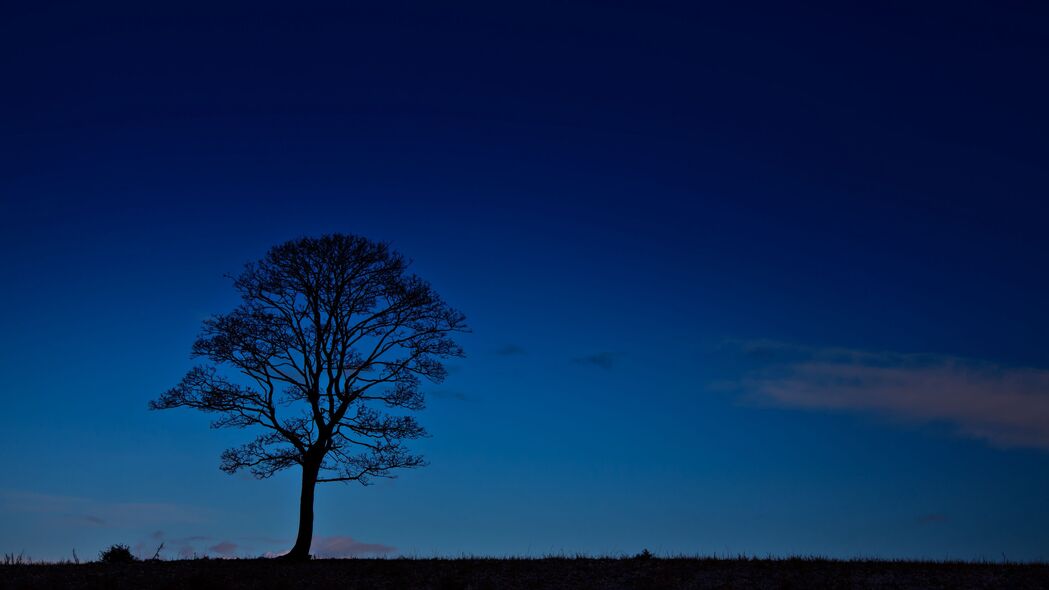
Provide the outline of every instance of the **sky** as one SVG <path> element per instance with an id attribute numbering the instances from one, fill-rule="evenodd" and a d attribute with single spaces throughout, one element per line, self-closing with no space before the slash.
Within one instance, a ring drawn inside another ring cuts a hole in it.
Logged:
<path id="1" fill-rule="evenodd" d="M 446 382 L 428 386 L 428 407 L 417 416 L 432 436 L 413 444 L 431 465 L 370 486 L 327 484 L 318 489 L 314 553 L 322 556 L 619 555 L 632 553 L 1049 560 L 1049 275 L 1045 272 L 1049 241 L 1049 92 L 1046 6 L 1020 2 L 748 3 L 341 3 L 256 3 L 21 3 L 0 18 L 0 273 L 0 550 L 45 559 L 90 558 L 112 543 L 129 543 L 140 555 L 244 557 L 278 553 L 291 546 L 297 524 L 297 472 L 262 481 L 218 471 L 220 452 L 251 435 L 208 428 L 209 418 L 189 410 L 150 412 L 146 405 L 193 367 L 189 349 L 205 318 L 237 305 L 228 276 L 284 240 L 339 231 L 390 242 L 471 325 Z"/>

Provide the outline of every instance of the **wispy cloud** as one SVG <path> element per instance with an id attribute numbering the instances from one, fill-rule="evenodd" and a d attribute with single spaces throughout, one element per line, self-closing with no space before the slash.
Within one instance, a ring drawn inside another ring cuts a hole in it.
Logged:
<path id="1" fill-rule="evenodd" d="M 619 362 L 619 358 L 616 353 L 605 351 L 576 358 L 572 361 L 579 364 L 595 366 L 607 370 L 611 369 Z"/>
<path id="2" fill-rule="evenodd" d="M 523 355 L 527 354 L 526 350 L 518 345 L 512 344 L 507 344 L 502 346 L 495 351 L 497 355 L 504 356 L 510 356 Z"/>
<path id="3" fill-rule="evenodd" d="M 238 545 L 229 541 L 222 541 L 208 548 L 209 551 L 227 557 L 234 556 L 238 548 Z"/>
<path id="4" fill-rule="evenodd" d="M 1049 450 L 1049 370 L 1026 367 L 1017 367 L 951 356 L 864 351 L 840 348 L 811 348 L 771 342 L 744 343 L 740 349 L 763 367 L 742 381 L 742 388 L 757 399 L 783 406 L 808 409 L 871 412 L 911 422 L 951 424 L 959 435 L 983 440 L 996 447 L 1023 447 Z"/>
<path id="5" fill-rule="evenodd" d="M 311 552 L 314 556 L 324 558 L 345 558 L 366 555 L 382 555 L 392 553 L 396 551 L 395 547 L 380 544 L 360 542 L 348 536 L 315 536 L 312 541 Z M 266 557 L 278 557 L 287 553 L 287 550 L 280 552 L 268 552 L 263 555 Z"/>
<path id="6" fill-rule="evenodd" d="M 369 554 L 374 555 L 391 553 L 397 550 L 394 547 L 372 543 L 364 543 L 347 536 L 318 536 L 313 539 L 311 552 L 318 557 L 338 558 L 343 557 L 351 557 Z"/>

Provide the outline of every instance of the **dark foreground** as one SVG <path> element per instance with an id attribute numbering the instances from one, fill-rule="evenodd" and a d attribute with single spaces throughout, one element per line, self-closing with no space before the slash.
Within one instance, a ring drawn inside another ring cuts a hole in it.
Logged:
<path id="1" fill-rule="evenodd" d="M 81 564 L 40 564 L 0 566 L 1 589 L 128 589 L 151 588 L 171 589 L 250 588 L 268 589 L 301 588 L 477 590 L 502 589 L 773 589 L 777 590 L 821 588 L 907 589 L 930 588 L 955 589 L 997 588 L 1008 589 L 1049 589 L 1049 564 L 1014 564 L 860 561 L 837 561 L 814 559 L 755 560 L 710 559 L 628 559 L 550 558 L 542 559 L 380 559 L 324 560 L 295 564 L 272 560 L 202 560 L 143 562 L 125 565 Z"/>

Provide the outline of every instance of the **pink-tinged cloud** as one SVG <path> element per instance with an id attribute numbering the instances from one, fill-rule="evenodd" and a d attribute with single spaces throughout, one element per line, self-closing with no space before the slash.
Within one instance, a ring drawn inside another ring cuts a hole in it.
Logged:
<path id="1" fill-rule="evenodd" d="M 1025 447 L 1049 451 L 1049 369 L 1014 367 L 947 356 L 876 353 L 843 349 L 811 349 L 777 344 L 778 350 L 768 359 L 775 359 L 760 372 L 744 380 L 743 387 L 758 399 L 782 406 L 809 409 L 871 412 L 910 422 L 951 424 L 959 435 L 983 440 L 996 447 Z"/>
<path id="2" fill-rule="evenodd" d="M 234 555 L 238 547 L 237 544 L 227 541 L 223 541 L 208 548 L 212 552 L 216 553 L 223 556 L 229 557 Z"/>
<path id="3" fill-rule="evenodd" d="M 347 536 L 316 536 L 313 541 L 311 552 L 314 556 L 331 558 L 346 557 L 352 557 L 362 555 L 373 555 L 386 554 L 396 551 L 394 547 L 378 544 L 361 542 Z"/>

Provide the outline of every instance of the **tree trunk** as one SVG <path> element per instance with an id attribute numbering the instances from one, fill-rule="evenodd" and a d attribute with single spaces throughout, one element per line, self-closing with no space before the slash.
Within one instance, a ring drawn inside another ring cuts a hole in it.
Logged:
<path id="1" fill-rule="evenodd" d="M 299 525 L 297 537 L 294 546 L 285 556 L 288 560 L 308 560 L 313 535 L 314 505 L 315 488 L 319 472 L 320 462 L 308 459 L 303 463 L 300 502 Z"/>

